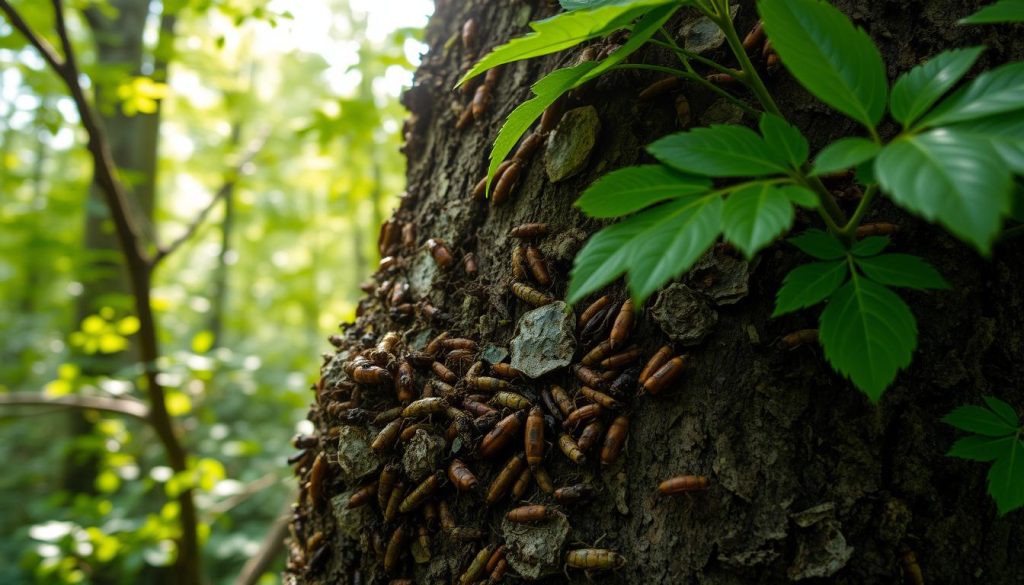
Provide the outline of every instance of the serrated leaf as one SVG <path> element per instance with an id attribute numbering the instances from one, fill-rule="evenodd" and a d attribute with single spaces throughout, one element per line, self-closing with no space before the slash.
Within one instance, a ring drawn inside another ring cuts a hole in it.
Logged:
<path id="1" fill-rule="evenodd" d="M 899 77 L 893 87 L 890 99 L 890 110 L 893 117 L 905 127 L 909 127 L 933 105 L 969 71 L 983 51 L 984 46 L 951 50 L 941 53 Z"/>
<path id="2" fill-rule="evenodd" d="M 763 139 L 748 128 L 735 125 L 714 125 L 710 127 L 669 135 L 647 146 L 647 150 L 662 163 L 686 172 L 713 177 L 736 177 L 759 176 L 784 173 L 787 169 L 786 161 L 779 152 L 771 150 Z"/>
<path id="3" fill-rule="evenodd" d="M 592 9 L 605 6 L 616 5 L 629 5 L 634 0 L 559 0 L 559 3 L 564 10 L 569 11 Z"/>
<path id="4" fill-rule="evenodd" d="M 534 31 L 495 48 L 481 59 L 463 76 L 458 85 L 496 66 L 560 51 L 627 26 L 637 17 L 653 7 L 669 3 L 673 0 L 636 0 L 632 2 L 605 5 L 592 9 L 561 13 L 550 18 L 529 23 Z"/>
<path id="5" fill-rule="evenodd" d="M 952 125 L 949 128 L 959 134 L 972 136 L 980 140 L 987 141 L 1010 169 L 1015 173 L 1024 175 L 1024 110 L 1012 113 L 986 117 Z"/>
<path id="6" fill-rule="evenodd" d="M 636 305 L 641 307 L 647 298 L 670 280 L 688 270 L 705 251 L 710 248 L 721 233 L 722 223 L 722 199 L 718 196 L 696 196 L 678 199 L 662 205 L 662 217 L 644 234 L 632 244 L 627 281 Z"/>
<path id="7" fill-rule="evenodd" d="M 807 160 L 809 152 L 809 146 L 806 139 L 799 130 L 780 117 L 769 113 L 763 113 L 759 123 L 759 128 L 765 142 L 769 148 L 780 152 L 794 169 L 799 169 Z"/>
<path id="8" fill-rule="evenodd" d="M 999 437 L 1015 434 L 1018 430 L 1016 426 L 1009 423 L 993 411 L 977 405 L 964 405 L 951 412 L 941 420 L 946 423 L 959 429 L 981 435 Z"/>
<path id="9" fill-rule="evenodd" d="M 1013 510 L 1024 506 L 1024 442 L 1018 438 L 1009 444 L 1005 453 L 995 461 L 989 471 L 988 478 L 989 493 L 995 501 L 1000 517 Z"/>
<path id="10" fill-rule="evenodd" d="M 875 157 L 881 149 L 880 145 L 868 139 L 857 137 L 850 137 L 841 139 L 825 147 L 814 160 L 813 176 L 821 175 L 854 167 Z"/>
<path id="11" fill-rule="evenodd" d="M 856 387 L 866 394 L 872 402 L 877 402 L 886 388 L 894 379 L 898 371 L 910 364 L 917 340 L 916 322 L 908 306 L 900 297 L 885 287 L 854 274 L 849 281 L 832 296 L 820 318 L 819 334 L 826 358 L 836 371 L 848 377 Z"/>
<path id="12" fill-rule="evenodd" d="M 934 126 L 950 124 L 1016 110 L 1024 110 L 1024 102 L 1021 98 L 1024 93 L 1024 62 L 1013 62 L 983 73 L 966 86 L 959 90 L 943 101 L 921 120 L 919 126 Z"/>
<path id="13" fill-rule="evenodd" d="M 978 435 L 970 435 L 958 439 L 946 454 L 947 456 L 982 462 L 995 460 L 1008 451 L 1011 442 L 1017 440 L 1015 436 L 995 437 L 989 437 Z"/>
<path id="14" fill-rule="evenodd" d="M 787 239 L 788 242 L 807 254 L 815 258 L 822 260 L 833 260 L 845 257 L 846 251 L 841 242 L 826 232 L 815 229 L 810 229 L 796 236 Z"/>
<path id="15" fill-rule="evenodd" d="M 597 67 L 588 72 L 576 82 L 576 87 L 608 71 L 642 46 L 650 39 L 679 8 L 678 3 L 671 3 L 664 6 L 658 6 L 651 8 L 649 12 L 643 15 L 633 28 L 627 41 L 607 57 L 598 63 Z"/>
<path id="16" fill-rule="evenodd" d="M 566 302 L 571 305 L 602 288 L 626 272 L 631 252 L 630 243 L 648 230 L 663 214 L 660 206 L 623 220 L 596 232 L 575 257 Z"/>
<path id="17" fill-rule="evenodd" d="M 880 52 L 865 31 L 854 26 L 844 14 L 827 3 L 819 0 L 758 0 L 758 9 L 762 17 L 765 29 L 783 63 L 804 87 L 824 102 L 868 127 L 874 128 L 884 114 L 887 90 L 886 72 Z"/>
<path id="18" fill-rule="evenodd" d="M 859 241 L 852 246 L 850 252 L 854 256 L 868 257 L 878 254 L 886 248 L 890 242 L 889 237 L 877 236 L 872 236 Z"/>
<path id="19" fill-rule="evenodd" d="M 816 195 L 808 189 L 797 185 L 786 185 L 779 188 L 790 201 L 795 204 L 803 207 L 813 209 L 818 207 L 820 203 Z"/>
<path id="20" fill-rule="evenodd" d="M 603 218 L 623 216 L 640 210 L 658 202 L 683 196 L 703 193 L 710 189 L 711 183 L 707 178 L 684 174 L 662 165 L 642 165 L 620 169 L 604 175 L 592 184 L 574 204 L 590 217 Z"/>
<path id="21" fill-rule="evenodd" d="M 885 254 L 880 256 L 854 258 L 858 268 L 871 280 L 888 286 L 908 288 L 920 290 L 929 289 L 948 289 L 949 285 L 936 269 L 918 256 L 907 254 Z"/>
<path id="22" fill-rule="evenodd" d="M 1010 209 L 1011 174 L 989 143 L 976 137 L 945 128 L 938 128 L 923 134 L 901 137 L 886 146 L 875 160 L 875 169 L 879 182 L 892 199 L 902 206 L 930 220 L 937 220 L 959 238 L 972 244 L 983 253 L 988 252 L 1001 224 L 1001 219 Z"/>
<path id="23" fill-rule="evenodd" d="M 1020 419 L 1016 411 L 1012 406 L 998 398 L 993 396 L 984 396 L 983 399 L 988 407 L 998 416 L 1009 424 L 1015 427 L 1020 427 Z"/>
<path id="24" fill-rule="evenodd" d="M 826 299 L 842 285 L 848 276 L 848 263 L 844 260 L 826 262 L 815 262 L 799 266 L 788 273 L 784 279 L 782 287 L 776 292 L 776 304 L 772 317 L 777 317 L 796 310 L 814 305 Z"/>
<path id="25" fill-rule="evenodd" d="M 1005 23 L 1024 22 L 1024 0 L 1001 0 L 991 5 L 983 8 L 968 17 L 960 20 L 960 24 L 984 24 Z"/>
<path id="26" fill-rule="evenodd" d="M 521 137 L 551 104 L 555 102 L 561 95 L 570 89 L 588 72 L 597 66 L 597 62 L 586 62 L 576 66 L 553 71 L 537 82 L 531 88 L 535 96 L 516 107 L 504 122 L 496 138 L 490 154 L 487 185 L 487 191 L 489 193 L 492 179 L 497 168 L 515 146 Z"/>
<path id="27" fill-rule="evenodd" d="M 783 191 L 774 185 L 766 183 L 758 183 L 743 187 L 731 193 L 725 203 L 723 213 L 723 229 L 726 239 L 742 251 L 749 259 L 758 251 L 791 227 L 794 217 L 794 211 L 789 199 Z"/>

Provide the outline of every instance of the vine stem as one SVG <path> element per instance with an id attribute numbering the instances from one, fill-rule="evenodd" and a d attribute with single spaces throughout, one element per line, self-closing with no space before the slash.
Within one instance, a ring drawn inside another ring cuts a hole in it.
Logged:
<path id="1" fill-rule="evenodd" d="M 842 229 L 840 235 L 852 238 L 868 208 L 878 191 L 878 187 L 875 183 L 868 187 L 849 221 Z"/>
<path id="2" fill-rule="evenodd" d="M 717 94 L 725 98 L 748 113 L 756 116 L 762 113 L 731 94 L 709 82 L 698 74 L 674 68 L 656 65 L 624 63 L 612 67 L 611 70 L 627 70 L 625 69 L 655 71 L 670 74 L 695 82 L 706 87 Z"/>

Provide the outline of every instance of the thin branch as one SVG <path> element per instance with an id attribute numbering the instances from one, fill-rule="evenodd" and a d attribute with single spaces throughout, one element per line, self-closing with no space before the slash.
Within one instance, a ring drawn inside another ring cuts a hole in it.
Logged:
<path id="1" fill-rule="evenodd" d="M 245 170 L 266 143 L 267 135 L 265 134 L 256 141 L 230 173 L 206 207 L 202 209 L 189 225 L 183 234 L 168 245 L 159 249 L 150 263 L 155 266 L 178 249 L 193 237 L 217 204 L 231 193 L 237 184 L 239 178 L 245 175 Z"/>
<path id="2" fill-rule="evenodd" d="M 8 0 L 0 0 L 0 8 L 4 13 L 14 28 L 20 32 L 37 50 L 50 67 L 57 73 L 61 74 L 65 67 L 65 62 L 50 43 L 40 36 L 36 34 L 16 10 L 9 4 Z"/>
<path id="3" fill-rule="evenodd" d="M 281 552 L 284 548 L 285 539 L 287 535 L 291 509 L 290 498 L 285 501 L 284 508 L 265 537 L 257 553 L 247 561 L 235 581 L 235 585 L 255 585 Z"/>
<path id="4" fill-rule="evenodd" d="M 48 406 L 63 409 L 69 408 L 100 411 L 129 416 L 149 422 L 149 409 L 146 404 L 136 399 L 114 398 L 99 396 L 68 395 L 56 397 L 51 397 L 40 393 L 26 392 L 0 394 L 0 407 L 7 406 Z"/>
<path id="5" fill-rule="evenodd" d="M 229 497 L 218 503 L 209 507 L 206 511 L 211 524 L 215 518 L 228 512 L 257 494 L 275 485 L 278 481 L 278 475 L 275 473 L 268 473 L 247 484 L 242 491 Z"/>

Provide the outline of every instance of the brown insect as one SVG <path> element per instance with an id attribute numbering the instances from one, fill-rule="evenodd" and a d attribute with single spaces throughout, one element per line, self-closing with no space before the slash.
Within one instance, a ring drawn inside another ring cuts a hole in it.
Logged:
<path id="1" fill-rule="evenodd" d="M 565 433 L 562 433 L 559 438 L 559 446 L 562 451 L 570 460 L 579 465 L 586 465 L 586 457 L 582 450 L 581 450 L 571 436 Z"/>
<path id="2" fill-rule="evenodd" d="M 318 446 L 319 440 L 317 436 L 313 435 L 308 435 L 298 434 L 293 437 L 292 444 L 296 449 L 310 449 Z"/>
<path id="3" fill-rule="evenodd" d="M 428 501 L 421 509 L 423 514 L 424 524 L 426 527 L 432 530 L 437 528 L 438 522 L 438 507 L 437 503 L 433 501 Z"/>
<path id="4" fill-rule="evenodd" d="M 463 47 L 469 51 L 475 51 L 477 45 L 479 28 L 476 20 L 470 17 L 463 25 L 461 32 L 461 39 Z"/>
<path id="5" fill-rule="evenodd" d="M 374 452 L 379 454 L 391 449 L 398 440 L 404 421 L 402 417 L 390 422 L 380 431 L 371 444 L 371 448 Z"/>
<path id="6" fill-rule="evenodd" d="M 643 384 L 643 388 L 650 394 L 655 395 L 659 393 L 663 390 L 682 373 L 687 361 L 687 356 L 678 356 L 668 361 L 660 368 L 648 377 Z"/>
<path id="7" fill-rule="evenodd" d="M 512 251 L 512 255 L 511 259 L 512 265 L 513 278 L 517 280 L 527 280 L 527 272 L 525 254 L 525 250 L 520 246 L 515 246 Z"/>
<path id="8" fill-rule="evenodd" d="M 638 359 L 642 356 L 642 350 L 637 346 L 633 346 L 617 354 L 607 357 L 600 362 L 601 367 L 611 370 L 621 369 Z"/>
<path id="9" fill-rule="evenodd" d="M 399 223 L 394 220 L 387 220 L 381 227 L 378 239 L 378 250 L 381 257 L 394 255 L 397 250 L 401 235 Z"/>
<path id="10" fill-rule="evenodd" d="M 489 458 L 496 454 L 517 436 L 523 424 L 526 412 L 518 411 L 502 419 L 481 441 L 479 447 L 479 455 L 484 458 Z"/>
<path id="11" fill-rule="evenodd" d="M 419 564 L 429 562 L 431 556 L 430 549 L 430 534 L 428 528 L 422 524 L 418 526 L 416 546 L 417 544 L 419 549 L 417 552 L 415 544 L 413 548 L 413 557 L 415 562 Z"/>
<path id="12" fill-rule="evenodd" d="M 532 469 L 534 476 L 534 478 L 539 488 L 546 493 L 550 494 L 554 492 L 554 486 L 550 476 L 542 466 L 538 465 Z"/>
<path id="13" fill-rule="evenodd" d="M 495 569 L 500 561 L 505 557 L 506 545 L 502 545 L 496 548 L 489 558 L 486 565 L 485 570 L 488 573 L 492 573 Z"/>
<path id="14" fill-rule="evenodd" d="M 489 487 L 486 497 L 486 504 L 492 505 L 501 499 L 511 488 L 515 481 L 526 467 L 526 461 L 525 456 L 521 453 L 514 454 L 494 479 Z"/>
<path id="15" fill-rule="evenodd" d="M 399 258 L 394 256 L 388 256 L 381 258 L 378 264 L 378 271 L 382 272 L 386 272 L 393 268 L 397 266 L 399 262 Z"/>
<path id="16" fill-rule="evenodd" d="M 900 556 L 900 565 L 904 583 L 907 585 L 924 585 L 925 582 L 922 571 L 917 559 L 914 551 L 904 546 Z"/>
<path id="17" fill-rule="evenodd" d="M 495 585 L 501 582 L 507 570 L 508 564 L 506 558 L 501 558 L 496 565 L 493 571 L 491 571 L 486 585 Z"/>
<path id="18" fill-rule="evenodd" d="M 516 410 L 523 410 L 531 407 L 531 403 L 528 399 L 521 395 L 513 392 L 506 392 L 502 391 L 496 393 L 490 402 L 495 405 Z"/>
<path id="19" fill-rule="evenodd" d="M 533 406 L 528 415 L 526 423 L 525 438 L 525 452 L 528 464 L 531 468 L 535 468 L 542 463 L 544 451 L 544 422 L 542 409 L 538 406 Z"/>
<path id="20" fill-rule="evenodd" d="M 605 387 L 605 381 L 599 373 L 583 365 L 574 365 L 573 370 L 578 380 L 588 386 L 603 388 Z"/>
<path id="21" fill-rule="evenodd" d="M 417 367 L 429 367 L 434 360 L 435 354 L 424 351 L 411 351 L 404 358 L 413 365 Z"/>
<path id="22" fill-rule="evenodd" d="M 511 491 L 513 500 L 521 500 L 525 495 L 529 486 L 530 486 L 532 478 L 532 472 L 527 466 L 520 474 L 513 486 Z"/>
<path id="23" fill-rule="evenodd" d="M 714 73 L 706 76 L 707 81 L 713 84 L 721 86 L 731 86 L 737 84 L 738 80 L 732 75 L 725 73 Z"/>
<path id="24" fill-rule="evenodd" d="M 508 391 L 513 389 L 513 385 L 507 381 L 497 378 L 482 376 L 467 377 L 467 382 L 471 387 L 481 391 L 488 392 Z"/>
<path id="25" fill-rule="evenodd" d="M 459 578 L 459 585 L 469 585 L 477 581 L 484 575 L 487 562 L 491 555 L 493 548 L 489 544 L 479 551 L 465 571 Z"/>
<path id="26" fill-rule="evenodd" d="M 615 462 L 621 452 L 625 442 L 629 427 L 629 418 L 625 415 L 620 415 L 614 419 L 605 437 L 601 452 L 600 458 L 603 465 L 609 465 Z"/>
<path id="27" fill-rule="evenodd" d="M 439 267 L 443 269 L 449 268 L 454 262 L 454 257 L 444 243 L 440 239 L 431 238 L 427 240 L 426 245 L 434 260 Z"/>
<path id="28" fill-rule="evenodd" d="M 529 160 L 544 141 L 545 135 L 539 132 L 533 132 L 522 141 L 513 155 L 513 159 L 525 162 Z"/>
<path id="29" fill-rule="evenodd" d="M 615 399 L 607 394 L 598 391 L 586 386 L 580 388 L 580 393 L 585 397 L 594 403 L 610 410 L 615 410 L 621 407 L 621 404 Z"/>
<path id="30" fill-rule="evenodd" d="M 509 197 L 518 180 L 524 165 L 517 159 L 512 159 L 511 163 L 502 174 L 500 178 L 494 178 L 495 185 L 492 194 L 492 206 L 498 206 L 504 203 Z"/>
<path id="31" fill-rule="evenodd" d="M 450 532 L 456 528 L 456 521 L 450 510 L 447 500 L 441 500 L 438 505 L 438 512 L 441 528 L 446 532 Z"/>
<path id="32" fill-rule="evenodd" d="M 522 239 L 530 239 L 543 237 L 548 234 L 548 224 L 544 223 L 526 223 L 515 227 L 510 230 L 509 235 L 512 237 Z"/>
<path id="33" fill-rule="evenodd" d="M 389 463 L 385 465 L 379 477 L 377 495 L 378 504 L 381 510 L 386 510 L 391 492 L 400 478 L 400 467 L 396 464 Z"/>
<path id="34" fill-rule="evenodd" d="M 646 101 L 654 99 L 670 92 L 682 86 L 682 77 L 671 76 L 655 82 L 648 86 L 638 94 L 638 100 Z"/>
<path id="35" fill-rule="evenodd" d="M 403 429 L 400 435 L 400 440 L 404 443 L 410 441 L 415 435 L 417 431 L 422 430 L 429 433 L 429 432 L 435 429 L 432 425 L 421 423 L 417 423 Z"/>
<path id="36" fill-rule="evenodd" d="M 436 356 L 442 350 L 444 341 L 450 336 L 450 332 L 444 331 L 431 340 L 424 348 L 424 352 L 433 356 Z"/>
<path id="37" fill-rule="evenodd" d="M 554 298 L 534 288 L 519 282 L 515 282 L 511 284 L 511 289 L 514 295 L 525 302 L 538 307 L 546 305 L 554 301 Z"/>
<path id="38" fill-rule="evenodd" d="M 588 404 L 588 405 L 575 409 L 568 415 L 563 423 L 563 427 L 567 429 L 573 429 L 577 427 L 582 423 L 592 420 L 600 415 L 603 411 L 603 407 L 599 404 Z"/>
<path id="39" fill-rule="evenodd" d="M 411 364 L 406 361 L 401 361 L 398 367 L 398 375 L 396 383 L 396 396 L 399 401 L 403 403 L 408 402 L 414 399 L 416 395 L 415 390 L 415 375 Z"/>
<path id="40" fill-rule="evenodd" d="M 745 50 L 749 52 L 764 42 L 766 34 L 764 30 L 762 21 L 759 20 L 743 39 L 742 45 Z"/>
<path id="41" fill-rule="evenodd" d="M 597 443 L 600 439 L 604 432 L 605 426 L 603 422 L 599 419 L 593 421 L 586 426 L 581 433 L 577 442 L 580 449 L 586 453 L 590 451 Z"/>
<path id="42" fill-rule="evenodd" d="M 457 375 L 440 362 L 435 361 L 431 365 L 433 372 L 446 383 L 453 384 L 457 383 L 459 379 Z"/>
<path id="43" fill-rule="evenodd" d="M 551 395 L 563 416 L 568 416 L 575 409 L 567 392 L 561 387 L 557 385 L 552 385 L 550 389 Z"/>
<path id="44" fill-rule="evenodd" d="M 467 466 L 459 459 L 454 459 L 449 466 L 448 471 L 448 477 L 454 486 L 460 491 L 467 492 L 476 490 L 479 485 L 479 480 Z"/>
<path id="45" fill-rule="evenodd" d="M 444 413 L 448 406 L 447 401 L 439 397 L 430 397 L 428 398 L 422 398 L 411 403 L 403 409 L 402 416 L 408 418 L 415 418 Z"/>
<path id="46" fill-rule="evenodd" d="M 360 384 L 377 385 L 386 385 L 392 383 L 392 376 L 386 369 L 366 363 L 358 365 L 352 372 L 351 375 L 354 380 Z"/>
<path id="47" fill-rule="evenodd" d="M 552 279 L 540 250 L 534 246 L 528 245 L 526 248 L 526 253 L 527 263 L 534 278 L 539 284 L 546 287 L 551 285 Z"/>
<path id="48" fill-rule="evenodd" d="M 580 363 L 585 366 L 594 366 L 599 364 L 611 351 L 609 340 L 604 340 L 598 344 L 580 359 Z"/>
<path id="49" fill-rule="evenodd" d="M 622 567 L 625 563 L 625 558 L 615 551 L 604 549 L 588 548 L 590 549 L 582 549 L 570 550 L 566 556 L 566 563 L 569 567 L 585 569 L 593 571 L 616 569 Z"/>
<path id="50" fill-rule="evenodd" d="M 308 489 L 311 500 L 317 505 L 326 498 L 325 489 L 326 478 L 329 470 L 327 460 L 323 451 L 317 454 L 310 471 Z"/>
<path id="51" fill-rule="evenodd" d="M 473 113 L 473 109 L 470 105 L 462 109 L 456 121 L 455 126 L 456 130 L 463 130 L 471 125 L 474 119 Z"/>
<path id="52" fill-rule="evenodd" d="M 416 223 L 406 223 L 402 229 L 402 243 L 403 247 L 410 249 L 415 247 L 416 243 Z"/>
<path id="53" fill-rule="evenodd" d="M 525 374 L 519 370 L 514 368 L 510 364 L 502 363 L 491 365 L 491 371 L 495 374 L 504 378 L 513 379 L 524 378 Z"/>
<path id="54" fill-rule="evenodd" d="M 594 496 L 594 490 L 587 484 L 580 483 L 555 489 L 553 496 L 558 503 L 565 504 L 575 503 L 589 499 Z"/>
<path id="55" fill-rule="evenodd" d="M 804 329 L 793 332 L 782 337 L 779 343 L 785 348 L 790 349 L 794 349 L 805 344 L 814 343 L 818 341 L 818 329 Z"/>
<path id="56" fill-rule="evenodd" d="M 388 543 L 384 559 L 384 570 L 389 574 L 394 574 L 398 568 L 402 552 L 405 546 L 408 535 L 407 528 L 403 525 L 399 525 L 394 531 Z"/>
<path id="57" fill-rule="evenodd" d="M 461 350 L 476 351 L 478 347 L 477 342 L 467 338 L 450 338 L 450 337 L 441 341 L 441 345 L 444 349 L 451 350 Z"/>
<path id="58" fill-rule="evenodd" d="M 543 505 L 527 505 L 514 508 L 506 514 L 506 518 L 510 521 L 516 523 L 528 523 L 539 522 L 555 516 L 556 512 L 554 508 Z"/>
<path id="59" fill-rule="evenodd" d="M 482 200 L 485 198 L 487 186 L 487 175 L 480 179 L 476 185 L 475 185 L 471 195 L 474 200 Z M 512 159 L 502 161 L 496 169 L 491 182 L 496 182 L 512 163 Z"/>
<path id="60" fill-rule="evenodd" d="M 609 340 L 609 345 L 612 350 L 623 345 L 629 337 L 632 330 L 634 319 L 634 307 L 632 299 L 627 299 L 621 306 L 613 324 Z"/>
<path id="61" fill-rule="evenodd" d="M 496 410 L 483 403 L 467 399 L 463 401 L 462 406 L 465 410 L 475 417 L 477 417 L 492 413 L 496 413 Z"/>
<path id="62" fill-rule="evenodd" d="M 463 258 L 463 268 L 467 276 L 471 278 L 476 278 L 478 271 L 478 266 L 475 254 L 471 253 L 467 253 Z"/>
<path id="63" fill-rule="evenodd" d="M 354 491 L 350 496 L 346 507 L 351 509 L 360 507 L 370 502 L 377 494 L 378 484 L 375 482 L 361 487 Z"/>
<path id="64" fill-rule="evenodd" d="M 428 477 L 418 486 L 404 498 L 400 505 L 399 510 L 400 513 L 407 513 L 415 509 L 426 501 L 439 487 L 443 474 L 439 471 Z"/>
<path id="65" fill-rule="evenodd" d="M 661 494 L 668 495 L 698 491 L 703 491 L 708 489 L 710 484 L 710 479 L 704 476 L 684 475 L 670 478 L 660 483 L 658 489 Z"/>
<path id="66" fill-rule="evenodd" d="M 894 235 L 900 231 L 899 225 L 893 223 L 881 222 L 869 223 L 858 226 L 856 230 L 856 236 L 858 239 L 872 236 L 883 236 Z"/>
<path id="67" fill-rule="evenodd" d="M 581 332 L 585 328 L 598 313 L 610 306 L 613 300 L 613 298 L 609 295 L 604 295 L 596 300 L 587 307 L 581 314 L 578 321 L 578 328 Z"/>
<path id="68" fill-rule="evenodd" d="M 672 356 L 673 352 L 672 346 L 666 345 L 660 348 L 648 361 L 639 375 L 639 383 L 642 384 L 655 372 L 661 368 Z"/>
<path id="69" fill-rule="evenodd" d="M 398 515 L 401 503 L 404 499 L 405 491 L 406 487 L 404 482 L 400 478 L 394 485 L 390 492 L 387 505 L 384 509 L 384 518 L 386 522 L 392 522 Z"/>
<path id="70" fill-rule="evenodd" d="M 542 114 L 540 122 L 538 126 L 537 133 L 546 134 L 554 130 L 561 118 L 564 112 L 566 98 L 562 96 L 544 110 Z"/>

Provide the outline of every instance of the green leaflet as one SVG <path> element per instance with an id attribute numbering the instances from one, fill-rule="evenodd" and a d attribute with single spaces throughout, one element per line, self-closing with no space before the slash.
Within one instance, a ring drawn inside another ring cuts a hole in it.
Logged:
<path id="1" fill-rule="evenodd" d="M 758 251 L 790 228 L 794 218 L 794 212 L 791 202 L 784 189 L 772 184 L 762 182 L 744 186 L 731 192 L 725 203 L 723 213 L 723 231 L 727 240 L 737 246 L 749 259 Z"/>
<path id="2" fill-rule="evenodd" d="M 992 462 L 988 475 L 988 491 L 995 502 L 1000 516 L 1024 506 L 1024 428 L 1020 428 L 1020 419 L 1013 407 L 993 396 L 984 396 L 986 406 L 966 405 L 959 407 L 942 419 L 946 423 L 973 434 L 958 439 L 946 455 L 981 462 Z"/>
<path id="3" fill-rule="evenodd" d="M 890 242 L 888 237 L 876 236 L 872 236 L 859 241 L 853 245 L 850 251 L 851 255 L 856 256 L 867 257 L 874 256 L 884 250 Z"/>
<path id="4" fill-rule="evenodd" d="M 815 262 L 799 266 L 788 273 L 776 295 L 776 305 L 772 317 L 777 317 L 796 310 L 814 305 L 824 300 L 834 293 L 846 280 L 848 273 L 848 263 L 843 260 L 822 262 Z"/>
<path id="5" fill-rule="evenodd" d="M 982 24 L 1024 22 L 1024 0 L 1001 0 L 989 6 L 985 7 L 973 14 L 959 21 L 962 24 Z"/>
<path id="6" fill-rule="evenodd" d="M 956 409 L 944 417 L 942 421 L 959 429 L 976 434 L 993 437 L 1001 437 L 1017 433 L 1018 426 L 1010 423 L 994 411 L 985 407 L 973 405 L 965 405 Z"/>
<path id="7" fill-rule="evenodd" d="M 647 150 L 662 163 L 686 172 L 711 177 L 741 177 L 770 175 L 784 173 L 789 169 L 782 152 L 771 149 L 761 137 L 745 127 L 734 125 L 714 125 L 709 127 L 673 134 L 660 139 L 648 146 Z"/>
<path id="8" fill-rule="evenodd" d="M 759 129 L 768 147 L 773 150 L 780 152 L 793 169 L 799 169 L 807 160 L 809 152 L 809 146 L 806 139 L 799 130 L 780 117 L 769 113 L 764 113 L 759 122 Z"/>
<path id="9" fill-rule="evenodd" d="M 909 127 L 968 72 L 983 51 L 985 47 L 974 47 L 947 51 L 939 54 L 901 76 L 893 86 L 890 101 L 890 110 L 893 117 L 905 127 Z"/>
<path id="10" fill-rule="evenodd" d="M 885 254 L 871 257 L 859 257 L 854 260 L 858 268 L 869 278 L 874 281 L 888 286 L 908 288 L 921 290 L 926 289 L 948 289 L 949 285 L 938 272 L 935 268 L 917 256 L 906 254 Z"/>
<path id="11" fill-rule="evenodd" d="M 804 87 L 824 102 L 870 128 L 874 128 L 884 114 L 887 94 L 887 82 L 885 68 L 880 53 L 866 32 L 854 26 L 846 16 L 827 3 L 819 0 L 758 0 L 758 8 L 763 20 L 765 29 L 783 63 Z"/>
<path id="12" fill-rule="evenodd" d="M 918 125 L 924 127 L 936 126 L 971 120 L 1000 113 L 1024 110 L 1024 102 L 1021 98 L 1024 93 L 1024 62 L 1013 62 L 981 74 L 966 86 L 959 90 L 943 101 L 924 117 Z"/>
<path id="13" fill-rule="evenodd" d="M 898 204 L 931 220 L 938 220 L 955 235 L 973 245 L 983 253 L 987 253 L 1001 225 L 1001 219 L 1010 209 L 1011 176 L 1005 165 L 987 141 L 951 128 L 938 128 L 922 134 L 901 137 L 886 146 L 875 160 L 875 172 L 882 187 Z"/>
<path id="14" fill-rule="evenodd" d="M 875 157 L 881 149 L 880 145 L 871 140 L 858 137 L 849 137 L 841 139 L 826 146 L 815 159 L 812 175 L 821 175 L 854 167 Z"/>
<path id="15" fill-rule="evenodd" d="M 1016 112 L 985 117 L 949 126 L 950 129 L 960 135 L 964 135 L 988 142 L 1013 173 L 1024 175 L 1024 109 Z"/>
<path id="16" fill-rule="evenodd" d="M 787 239 L 788 242 L 807 254 L 815 258 L 822 260 L 833 260 L 845 257 L 846 252 L 841 242 L 828 233 L 824 231 L 816 229 L 810 229 L 796 236 Z"/>
<path id="17" fill-rule="evenodd" d="M 851 279 L 832 296 L 820 318 L 819 334 L 826 358 L 836 371 L 848 377 L 856 387 L 865 393 L 875 403 L 899 371 L 909 365 L 917 342 L 916 322 L 909 308 L 901 298 L 885 287 L 853 273 Z"/>
<path id="18" fill-rule="evenodd" d="M 684 174 L 662 165 L 642 165 L 620 169 L 604 175 L 592 184 L 574 204 L 591 217 L 604 218 L 623 216 L 638 211 L 658 202 L 683 196 L 699 194 L 708 191 L 711 187 L 711 183 L 707 178 Z"/>

